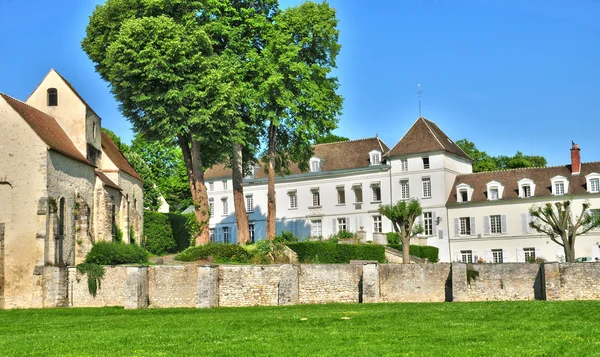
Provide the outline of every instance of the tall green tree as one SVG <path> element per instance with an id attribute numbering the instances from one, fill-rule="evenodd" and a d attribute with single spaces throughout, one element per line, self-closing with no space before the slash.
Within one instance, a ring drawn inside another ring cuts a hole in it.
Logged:
<path id="1" fill-rule="evenodd" d="M 478 150 L 474 143 L 466 139 L 461 139 L 455 143 L 468 155 L 473 159 L 472 168 L 473 166 L 473 172 L 484 172 L 500 170 L 524 168 L 537 167 L 544 167 L 548 164 L 546 160 L 543 156 L 525 155 L 519 151 L 513 156 L 509 156 L 501 155 L 496 157 L 488 155 L 485 151 Z"/>
<path id="2" fill-rule="evenodd" d="M 338 41 L 339 34 L 335 9 L 331 8 L 327 3 L 306 2 L 299 6 L 286 9 L 274 17 L 274 21 L 266 36 L 266 43 L 262 51 L 260 97 L 262 102 L 258 109 L 265 123 L 263 161 L 267 165 L 268 178 L 267 239 L 274 239 L 276 232 L 275 173 L 287 174 L 290 162 L 297 162 L 302 170 L 308 169 L 308 162 L 313 153 L 312 144 L 318 137 L 328 133 L 337 127 L 337 121 L 342 108 L 342 98 L 336 92 L 339 86 L 337 78 L 331 75 L 331 71 L 336 67 L 336 58 L 341 47 Z"/>
<path id="3" fill-rule="evenodd" d="M 346 137 L 340 136 L 330 133 L 325 135 L 320 136 L 315 140 L 315 144 L 320 144 L 333 143 L 340 142 L 349 141 L 350 139 Z"/>
<path id="4" fill-rule="evenodd" d="M 403 263 L 406 264 L 410 263 L 410 239 L 415 237 L 424 231 L 423 226 L 419 224 L 415 224 L 416 219 L 422 215 L 422 209 L 420 203 L 417 199 L 411 199 L 410 201 L 402 200 L 398 201 L 395 205 L 381 205 L 379 208 L 379 213 L 389 219 L 392 223 L 395 232 L 399 234 L 402 244 Z"/>
<path id="5" fill-rule="evenodd" d="M 497 165 L 495 160 L 484 151 L 481 151 L 477 149 L 474 143 L 466 139 L 462 139 L 457 141 L 456 140 L 456 144 L 468 155 L 473 159 L 472 167 L 474 172 L 479 172 L 494 171 L 498 169 Z"/>

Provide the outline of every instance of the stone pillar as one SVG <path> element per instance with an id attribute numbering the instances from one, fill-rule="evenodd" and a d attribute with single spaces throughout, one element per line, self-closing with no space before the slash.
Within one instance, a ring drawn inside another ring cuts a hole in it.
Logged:
<path id="1" fill-rule="evenodd" d="M 139 309 L 148 307 L 148 267 L 127 267 L 126 295 L 125 298 L 125 309 Z"/>
<path id="2" fill-rule="evenodd" d="M 386 234 L 382 233 L 373 233 L 373 243 L 381 245 L 387 245 L 387 239 Z"/>
<path id="3" fill-rule="evenodd" d="M 546 300 L 560 300 L 561 286 L 560 272 L 560 268 L 559 263 L 544 263 L 543 270 L 545 285 L 545 292 Z"/>
<path id="4" fill-rule="evenodd" d="M 361 228 L 357 233 L 357 237 L 360 243 L 365 244 L 367 241 L 367 234 L 364 230 L 362 226 Z"/>
<path id="5" fill-rule="evenodd" d="M 376 263 L 369 263 L 363 265 L 362 276 L 362 303 L 373 303 L 380 302 L 380 295 L 379 272 L 379 265 Z"/>
<path id="6" fill-rule="evenodd" d="M 280 266 L 281 272 L 281 276 L 278 287 L 278 305 L 297 305 L 299 302 L 299 286 L 298 265 L 285 264 Z"/>
<path id="7" fill-rule="evenodd" d="M 56 267 L 46 266 L 42 268 L 43 304 L 43 308 L 65 307 L 69 306 L 68 295 L 68 278 L 69 274 L 75 274 L 76 268 Z"/>
<path id="8" fill-rule="evenodd" d="M 457 302 L 464 301 L 468 301 L 467 269 L 467 265 L 463 263 L 451 263 L 452 277 L 452 301 Z"/>
<path id="9" fill-rule="evenodd" d="M 218 280 L 219 270 L 218 266 L 198 266 L 198 276 L 197 285 L 198 293 L 197 308 L 210 308 L 219 306 L 218 287 Z"/>

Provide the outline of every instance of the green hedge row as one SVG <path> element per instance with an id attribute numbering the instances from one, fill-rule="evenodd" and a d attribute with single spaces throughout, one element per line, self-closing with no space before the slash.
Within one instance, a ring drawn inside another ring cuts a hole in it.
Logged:
<path id="1" fill-rule="evenodd" d="M 426 257 L 429 262 L 438 262 L 439 250 L 437 247 L 428 246 L 424 246 L 410 245 L 409 249 L 410 255 L 425 259 Z M 388 244 L 389 247 L 402 251 L 402 244 Z"/>
<path id="2" fill-rule="evenodd" d="M 86 256 L 85 263 L 90 264 L 107 265 L 130 264 L 143 264 L 148 262 L 147 252 L 142 248 L 137 245 L 114 242 L 97 242 Z"/>
<path id="3" fill-rule="evenodd" d="M 182 261 L 194 261 L 212 256 L 217 263 L 227 263 L 232 262 L 243 263 L 247 263 L 251 262 L 252 257 L 250 253 L 241 246 L 232 244 L 210 243 L 202 246 L 191 247 L 182 252 L 175 257 L 175 260 Z"/>
<path id="4" fill-rule="evenodd" d="M 286 245 L 298 254 L 298 258 L 301 263 L 348 263 L 352 260 L 375 260 L 381 263 L 385 263 L 385 247 L 377 245 L 365 245 L 341 244 L 326 242 L 302 242 L 298 243 L 290 243 Z"/>
<path id="5" fill-rule="evenodd" d="M 144 225 L 145 247 L 149 252 L 159 255 L 163 254 L 180 252 L 189 247 L 191 238 L 194 234 L 194 224 L 195 218 L 193 214 L 189 215 L 184 215 L 172 213 L 167 214 L 150 211 L 145 211 L 144 216 Z"/>

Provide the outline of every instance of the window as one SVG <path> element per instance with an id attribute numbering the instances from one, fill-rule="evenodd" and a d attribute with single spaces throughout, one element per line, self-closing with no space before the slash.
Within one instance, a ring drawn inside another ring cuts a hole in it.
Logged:
<path id="1" fill-rule="evenodd" d="M 522 197 L 525 198 L 531 197 L 531 186 L 529 185 L 523 185 L 522 188 L 523 194 L 522 192 Z"/>
<path id="2" fill-rule="evenodd" d="M 560 181 L 561 182 L 556 182 L 554 185 L 554 194 L 557 195 L 564 195 L 564 182 Z"/>
<path id="3" fill-rule="evenodd" d="M 469 185 L 465 183 L 462 183 L 456 186 L 457 198 L 457 202 L 469 202 L 472 196 L 473 190 L 473 188 Z"/>
<path id="4" fill-rule="evenodd" d="M 337 201 L 338 205 L 344 205 L 345 203 L 345 191 L 344 186 L 341 186 L 337 187 Z"/>
<path id="5" fill-rule="evenodd" d="M 254 223 L 250 223 L 249 226 L 249 239 L 251 243 L 254 243 L 255 241 L 255 227 Z"/>
<path id="6" fill-rule="evenodd" d="M 497 200 L 499 199 L 499 195 L 498 188 L 496 187 L 492 188 L 491 187 L 489 194 L 489 199 L 492 200 Z"/>
<path id="7" fill-rule="evenodd" d="M 214 191 L 214 182 L 209 182 L 209 191 Z"/>
<path id="8" fill-rule="evenodd" d="M 596 193 L 600 192 L 600 179 L 596 178 L 594 179 L 590 179 L 590 192 L 595 193 Z"/>
<path id="9" fill-rule="evenodd" d="M 535 261 L 536 257 L 535 250 L 535 248 L 523 248 L 525 260 L 527 262 Z"/>
<path id="10" fill-rule="evenodd" d="M 251 195 L 247 195 L 246 198 L 246 211 L 248 212 L 252 212 L 254 211 L 254 207 L 253 196 Z"/>
<path id="11" fill-rule="evenodd" d="M 49 88 L 47 91 L 47 100 L 48 106 L 58 106 L 58 93 L 56 88 Z"/>
<path id="12" fill-rule="evenodd" d="M 406 159 L 401 159 L 401 171 L 405 172 L 408 171 L 408 160 Z"/>
<path id="13" fill-rule="evenodd" d="M 381 157 L 379 152 L 375 152 L 371 154 L 371 165 L 380 165 L 381 161 Z"/>
<path id="14" fill-rule="evenodd" d="M 228 205 L 227 198 L 223 198 L 222 201 L 222 206 L 223 210 L 222 211 L 222 215 L 228 215 Z"/>
<path id="15" fill-rule="evenodd" d="M 502 229 L 501 216 L 499 215 L 493 215 L 491 216 L 490 217 L 490 229 L 492 234 L 500 234 L 502 233 Z"/>
<path id="16" fill-rule="evenodd" d="M 210 242 L 215 242 L 214 232 L 214 228 L 209 228 Z"/>
<path id="17" fill-rule="evenodd" d="M 227 243 L 226 244 L 230 243 L 230 240 L 229 227 L 224 227 L 222 228 L 223 232 L 223 243 Z"/>
<path id="18" fill-rule="evenodd" d="M 224 180 L 222 181 L 223 189 L 223 190 L 227 190 L 227 182 L 228 181 Z"/>
<path id="19" fill-rule="evenodd" d="M 209 211 L 210 217 L 214 217 L 214 198 L 209 198 Z"/>
<path id="20" fill-rule="evenodd" d="M 314 220 L 312 221 L 311 222 L 311 236 L 314 237 L 322 237 L 322 221 L 320 220 Z"/>
<path id="21" fill-rule="evenodd" d="M 383 232 L 382 231 L 382 220 L 381 216 L 377 215 L 378 216 L 373 216 L 374 232 L 379 233 Z"/>
<path id="22" fill-rule="evenodd" d="M 460 195 L 460 202 L 468 202 L 468 194 L 467 190 L 461 190 L 459 191 Z"/>
<path id="23" fill-rule="evenodd" d="M 362 203 L 363 201 L 362 188 L 356 188 L 355 190 L 354 188 L 355 196 L 355 203 Z"/>
<path id="24" fill-rule="evenodd" d="M 313 207 L 317 207 L 320 206 L 320 194 L 318 189 L 314 189 L 316 190 L 312 190 L 312 205 Z"/>
<path id="25" fill-rule="evenodd" d="M 409 181 L 407 180 L 402 180 L 400 181 L 401 189 L 401 199 L 408 199 L 410 198 Z"/>
<path id="26" fill-rule="evenodd" d="M 461 255 L 461 262 L 464 263 L 473 263 L 473 255 L 471 250 L 462 250 L 460 251 Z"/>
<path id="27" fill-rule="evenodd" d="M 338 227 L 338 232 L 345 231 L 347 230 L 346 218 L 339 218 L 337 219 Z"/>
<path id="28" fill-rule="evenodd" d="M 432 236 L 433 234 L 433 217 L 432 212 L 425 212 L 423 213 L 424 221 L 424 234 L 427 236 Z"/>
<path id="29" fill-rule="evenodd" d="M 431 181 L 429 177 L 424 177 L 426 178 L 422 178 L 423 194 L 423 198 L 431 198 Z"/>
<path id="30" fill-rule="evenodd" d="M 376 202 L 381 202 L 381 189 L 379 185 L 374 185 L 372 186 L 373 196 L 373 201 Z"/>
<path id="31" fill-rule="evenodd" d="M 471 235 L 471 230 L 470 217 L 461 217 L 460 220 L 460 235 Z"/>
<path id="32" fill-rule="evenodd" d="M 288 192 L 289 200 L 289 208 L 292 209 L 297 209 L 298 205 L 297 204 L 297 194 L 295 190 L 294 191 L 290 191 Z"/>
<path id="33" fill-rule="evenodd" d="M 493 263 L 503 263 L 503 250 L 501 249 L 492 249 Z"/>
<path id="34" fill-rule="evenodd" d="M 533 197 L 535 193 L 535 189 L 536 185 L 534 181 L 530 179 L 526 178 L 525 178 L 518 181 L 519 192 L 519 196 L 520 198 L 524 198 Z"/>
<path id="35" fill-rule="evenodd" d="M 563 195 L 569 192 L 569 183 L 568 179 L 564 176 L 558 176 L 551 178 L 551 186 L 553 191 L 553 195 Z"/>
<path id="36" fill-rule="evenodd" d="M 310 161 L 310 172 L 317 172 L 321 171 L 321 160 L 317 158 L 312 158 Z"/>
<path id="37" fill-rule="evenodd" d="M 423 169 L 429 169 L 430 167 L 429 157 L 424 157 L 422 158 L 423 164 Z"/>

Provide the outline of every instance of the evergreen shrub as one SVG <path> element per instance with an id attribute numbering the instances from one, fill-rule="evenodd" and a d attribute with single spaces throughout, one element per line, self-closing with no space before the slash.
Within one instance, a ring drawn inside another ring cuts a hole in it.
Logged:
<path id="1" fill-rule="evenodd" d="M 339 263 L 348 263 L 352 260 L 375 260 L 381 263 L 385 263 L 385 247 L 383 246 L 369 244 L 367 245 L 339 244 L 328 242 L 301 242 L 287 244 L 288 247 L 298 254 L 298 258 L 301 263 L 328 263 L 332 264 Z"/>
<path id="2" fill-rule="evenodd" d="M 175 256 L 175 260 L 189 262 L 207 258 L 211 256 L 213 257 L 215 262 L 220 263 L 250 263 L 252 258 L 251 254 L 241 246 L 232 244 L 208 243 L 208 244 L 189 248 Z"/>
<path id="3" fill-rule="evenodd" d="M 144 264 L 148 262 L 147 252 L 142 248 L 137 245 L 114 242 L 99 242 L 95 244 L 87 255 L 85 261 L 86 264 L 110 265 L 127 264 Z"/>
<path id="4" fill-rule="evenodd" d="M 144 222 L 145 248 L 151 253 L 159 255 L 175 252 L 177 246 L 171 224 L 170 217 L 162 213 L 149 211 L 145 211 L 144 216 Z"/>
<path id="5" fill-rule="evenodd" d="M 424 259 L 427 258 L 429 262 L 438 262 L 439 250 L 437 247 L 428 246 L 424 246 L 410 245 L 409 249 L 410 255 Z M 402 244 L 388 244 L 389 247 L 397 250 L 402 251 Z"/>

